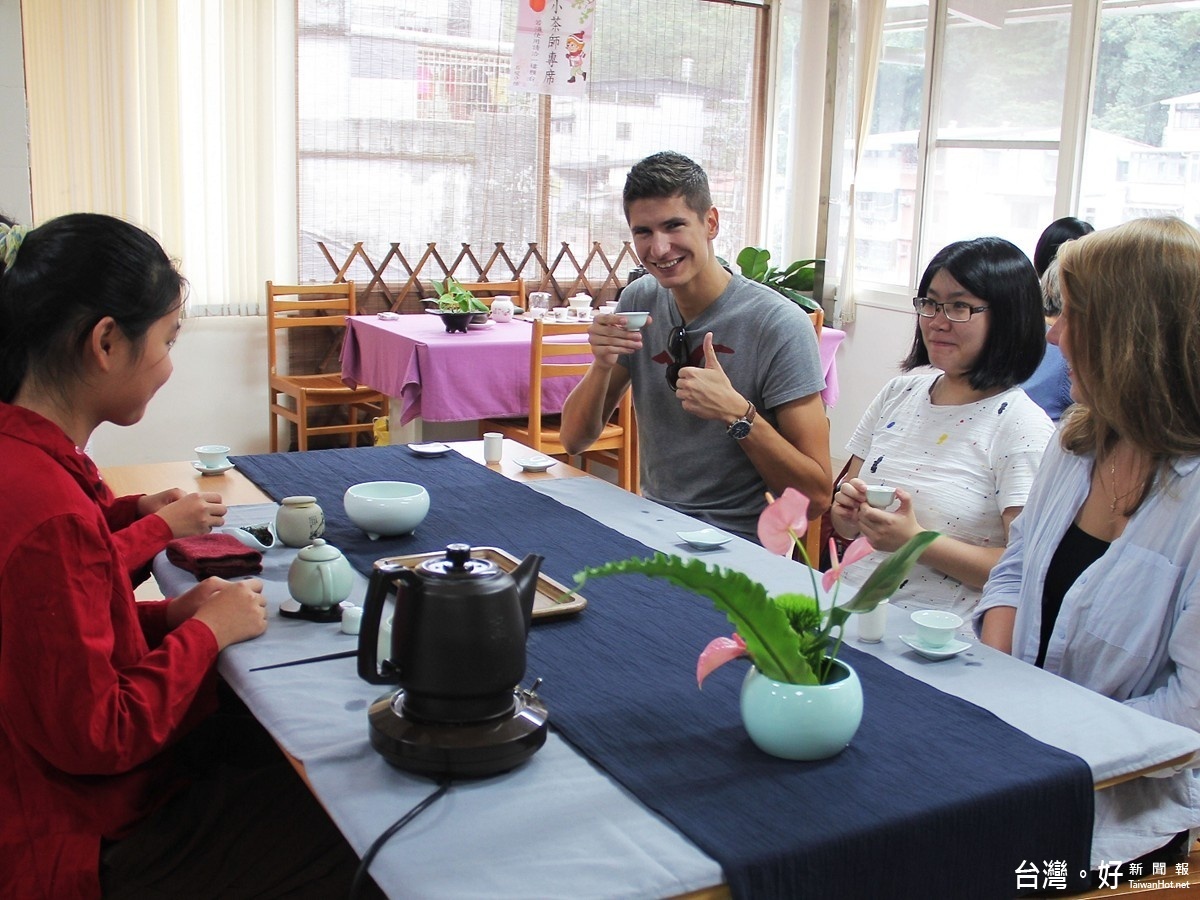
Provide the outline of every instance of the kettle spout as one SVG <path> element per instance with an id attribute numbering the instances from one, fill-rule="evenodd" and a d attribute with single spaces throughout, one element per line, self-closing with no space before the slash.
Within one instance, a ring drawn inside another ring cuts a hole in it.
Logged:
<path id="1" fill-rule="evenodd" d="M 517 586 L 519 599 L 523 615 L 526 634 L 530 628 L 536 591 L 537 580 L 544 557 L 537 554 L 529 554 L 511 574 Z"/>

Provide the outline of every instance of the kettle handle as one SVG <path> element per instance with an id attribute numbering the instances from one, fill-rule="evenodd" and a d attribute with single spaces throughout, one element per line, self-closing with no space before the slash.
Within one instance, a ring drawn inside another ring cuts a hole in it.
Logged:
<path id="1" fill-rule="evenodd" d="M 384 606 L 390 586 L 395 579 L 411 572 L 406 566 L 379 561 L 373 567 L 366 593 L 358 643 L 357 666 L 359 677 L 372 684 L 398 684 L 400 677 L 397 669 L 384 673 L 379 672 L 378 639 Z"/>

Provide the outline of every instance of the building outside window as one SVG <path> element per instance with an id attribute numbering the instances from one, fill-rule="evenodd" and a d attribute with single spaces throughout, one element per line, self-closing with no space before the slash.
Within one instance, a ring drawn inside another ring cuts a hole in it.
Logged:
<path id="1" fill-rule="evenodd" d="M 865 216 L 859 202 L 858 238 L 874 243 L 893 242 L 897 252 L 858 254 L 855 273 L 858 284 L 892 293 L 900 304 L 929 257 L 948 242 L 989 234 L 1004 236 L 1031 253 L 1042 228 L 1060 215 L 1082 214 L 1100 228 L 1143 214 L 1174 214 L 1200 224 L 1200 63 L 1191 37 L 1200 29 L 1200 2 L 1105 0 L 1100 4 L 1032 4 L 1023 0 L 954 0 L 937 6 L 915 0 L 888 0 L 872 126 L 858 177 L 858 196 L 896 189 L 899 199 L 890 218 L 872 207 Z M 915 256 L 898 252 L 905 243 L 919 248 Z M 1090 102 L 1085 87 L 1096 82 Z"/>

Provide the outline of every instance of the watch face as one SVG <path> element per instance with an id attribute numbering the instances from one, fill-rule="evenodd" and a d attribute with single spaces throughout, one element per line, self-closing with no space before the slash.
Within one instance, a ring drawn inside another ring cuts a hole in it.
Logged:
<path id="1" fill-rule="evenodd" d="M 730 436 L 737 440 L 741 440 L 748 436 L 751 430 L 751 423 L 742 418 L 732 423 L 728 428 L 728 432 Z"/>

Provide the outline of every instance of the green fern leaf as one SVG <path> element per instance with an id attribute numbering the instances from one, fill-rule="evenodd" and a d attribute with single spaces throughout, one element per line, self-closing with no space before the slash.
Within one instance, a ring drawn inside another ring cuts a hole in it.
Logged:
<path id="1" fill-rule="evenodd" d="M 784 609 L 769 598 L 763 586 L 736 570 L 708 566 L 698 560 L 686 560 L 656 552 L 652 558 L 633 558 L 584 569 L 575 576 L 577 591 L 591 578 L 625 574 L 641 574 L 662 579 L 706 597 L 726 616 L 746 643 L 748 651 L 762 673 L 771 679 L 796 684 L 818 684 L 817 674 L 801 652 L 800 637 L 792 628 Z"/>

